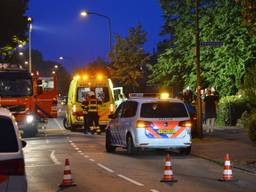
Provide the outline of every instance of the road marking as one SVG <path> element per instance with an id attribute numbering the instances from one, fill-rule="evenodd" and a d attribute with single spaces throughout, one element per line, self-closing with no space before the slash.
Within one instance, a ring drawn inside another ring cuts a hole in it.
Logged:
<path id="1" fill-rule="evenodd" d="M 78 150 L 78 153 L 84 153 L 80 150 Z"/>
<path id="2" fill-rule="evenodd" d="M 69 140 L 70 143 L 73 143 L 73 141 Z"/>
<path id="3" fill-rule="evenodd" d="M 58 160 L 55 155 L 55 150 L 52 150 L 52 151 L 50 155 L 51 160 L 53 161 L 55 165 L 60 165 L 61 164 Z"/>
<path id="4" fill-rule="evenodd" d="M 55 117 L 54 120 L 55 122 L 59 128 L 60 129 L 64 129 L 61 125 L 56 119 Z"/>
<path id="5" fill-rule="evenodd" d="M 154 192 L 160 192 L 158 190 L 152 189 L 149 191 Z"/>
<path id="6" fill-rule="evenodd" d="M 111 173 L 113 173 L 115 172 L 111 169 L 99 163 L 97 165 L 102 168 Z"/>
<path id="7" fill-rule="evenodd" d="M 93 159 L 89 159 L 90 161 L 95 162 L 95 160 Z"/>
<path id="8" fill-rule="evenodd" d="M 57 166 L 54 164 L 47 164 L 45 165 L 27 165 L 24 167 L 29 168 L 42 167 Z"/>
<path id="9" fill-rule="evenodd" d="M 84 155 L 85 158 L 89 158 L 89 156 L 88 155 Z"/>
<path id="10" fill-rule="evenodd" d="M 79 148 L 75 147 L 74 149 L 78 151 L 79 150 L 81 150 Z"/>
<path id="11" fill-rule="evenodd" d="M 144 184 L 138 182 L 132 179 L 120 174 L 118 174 L 118 176 L 125 180 L 130 182 L 138 186 L 144 186 Z"/>
<path id="12" fill-rule="evenodd" d="M 50 143 L 49 142 L 48 138 L 47 140 L 46 138 L 46 144 Z"/>

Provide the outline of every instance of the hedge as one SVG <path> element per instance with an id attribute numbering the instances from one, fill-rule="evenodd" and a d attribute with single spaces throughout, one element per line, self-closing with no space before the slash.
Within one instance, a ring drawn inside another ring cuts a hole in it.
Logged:
<path id="1" fill-rule="evenodd" d="M 235 126 L 236 124 L 238 119 L 240 119 L 243 113 L 248 110 L 249 107 L 248 100 L 246 97 L 238 96 L 227 96 L 222 98 L 221 98 L 218 105 L 217 121 L 219 125 Z"/>

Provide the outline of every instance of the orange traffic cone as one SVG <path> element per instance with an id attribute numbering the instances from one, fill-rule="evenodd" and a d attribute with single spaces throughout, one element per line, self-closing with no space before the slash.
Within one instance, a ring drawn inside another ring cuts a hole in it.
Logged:
<path id="1" fill-rule="evenodd" d="M 61 187 L 66 187 L 75 186 L 77 185 L 73 183 L 71 172 L 69 161 L 68 159 L 65 159 L 65 163 L 64 174 L 62 183 L 58 186 Z"/>
<path id="2" fill-rule="evenodd" d="M 178 181 L 174 179 L 172 168 L 171 158 L 169 154 L 168 154 L 165 159 L 164 174 L 162 180 L 159 181 L 164 182 L 176 182 Z"/>
<path id="3" fill-rule="evenodd" d="M 223 177 L 218 180 L 220 181 L 233 181 L 232 172 L 232 167 L 231 162 L 229 156 L 229 154 L 226 154 L 224 158 L 225 162 L 224 161 L 224 166 Z"/>

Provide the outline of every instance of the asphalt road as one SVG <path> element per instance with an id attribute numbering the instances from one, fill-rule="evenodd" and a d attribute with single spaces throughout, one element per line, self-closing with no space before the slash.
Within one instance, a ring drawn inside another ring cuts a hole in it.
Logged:
<path id="1" fill-rule="evenodd" d="M 239 170 L 233 170 L 234 177 L 239 180 L 229 183 L 216 181 L 222 176 L 223 167 L 212 162 L 192 156 L 180 156 L 174 152 L 170 152 L 173 166 L 174 176 L 178 181 L 177 183 L 160 183 L 163 173 L 164 159 L 167 153 L 164 151 L 145 151 L 133 156 L 128 156 L 124 149 L 118 149 L 116 153 L 112 154 L 106 153 L 104 144 L 105 140 L 104 135 L 96 135 L 86 136 L 79 132 L 70 132 L 62 129 L 61 119 L 51 120 L 45 130 L 42 130 L 39 137 L 27 139 L 27 145 L 25 149 L 26 169 L 29 191 L 34 192 L 75 191 L 80 192 L 145 192 L 163 192 L 167 191 L 184 192 L 189 192 L 193 191 L 200 192 L 218 192 L 222 191 L 229 192 L 255 192 L 256 186 L 255 180 L 256 176 Z M 69 159 L 72 173 L 73 181 L 78 185 L 64 189 L 61 189 L 57 186 L 62 182 L 64 169 L 64 162 L 67 157 Z"/>

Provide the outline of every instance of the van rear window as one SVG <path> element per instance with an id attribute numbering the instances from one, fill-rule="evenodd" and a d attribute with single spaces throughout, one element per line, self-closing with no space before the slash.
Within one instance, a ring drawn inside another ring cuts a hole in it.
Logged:
<path id="1" fill-rule="evenodd" d="M 110 100 L 109 91 L 108 87 L 79 87 L 77 90 L 77 101 L 81 103 L 84 101 L 88 94 L 89 96 L 91 92 L 93 92 L 98 100 L 99 101 L 101 101 L 103 103 L 108 102 Z"/>
<path id="2" fill-rule="evenodd" d="M 12 120 L 10 118 L 2 116 L 0 116 L 0 153 L 18 152 L 19 148 L 17 139 L 13 124 Z"/>
<path id="3" fill-rule="evenodd" d="M 173 102 L 153 102 L 151 103 L 143 103 L 141 106 L 141 111 L 140 116 L 143 118 L 179 118 L 188 117 L 188 113 L 187 112 L 184 104 L 183 103 Z"/>

